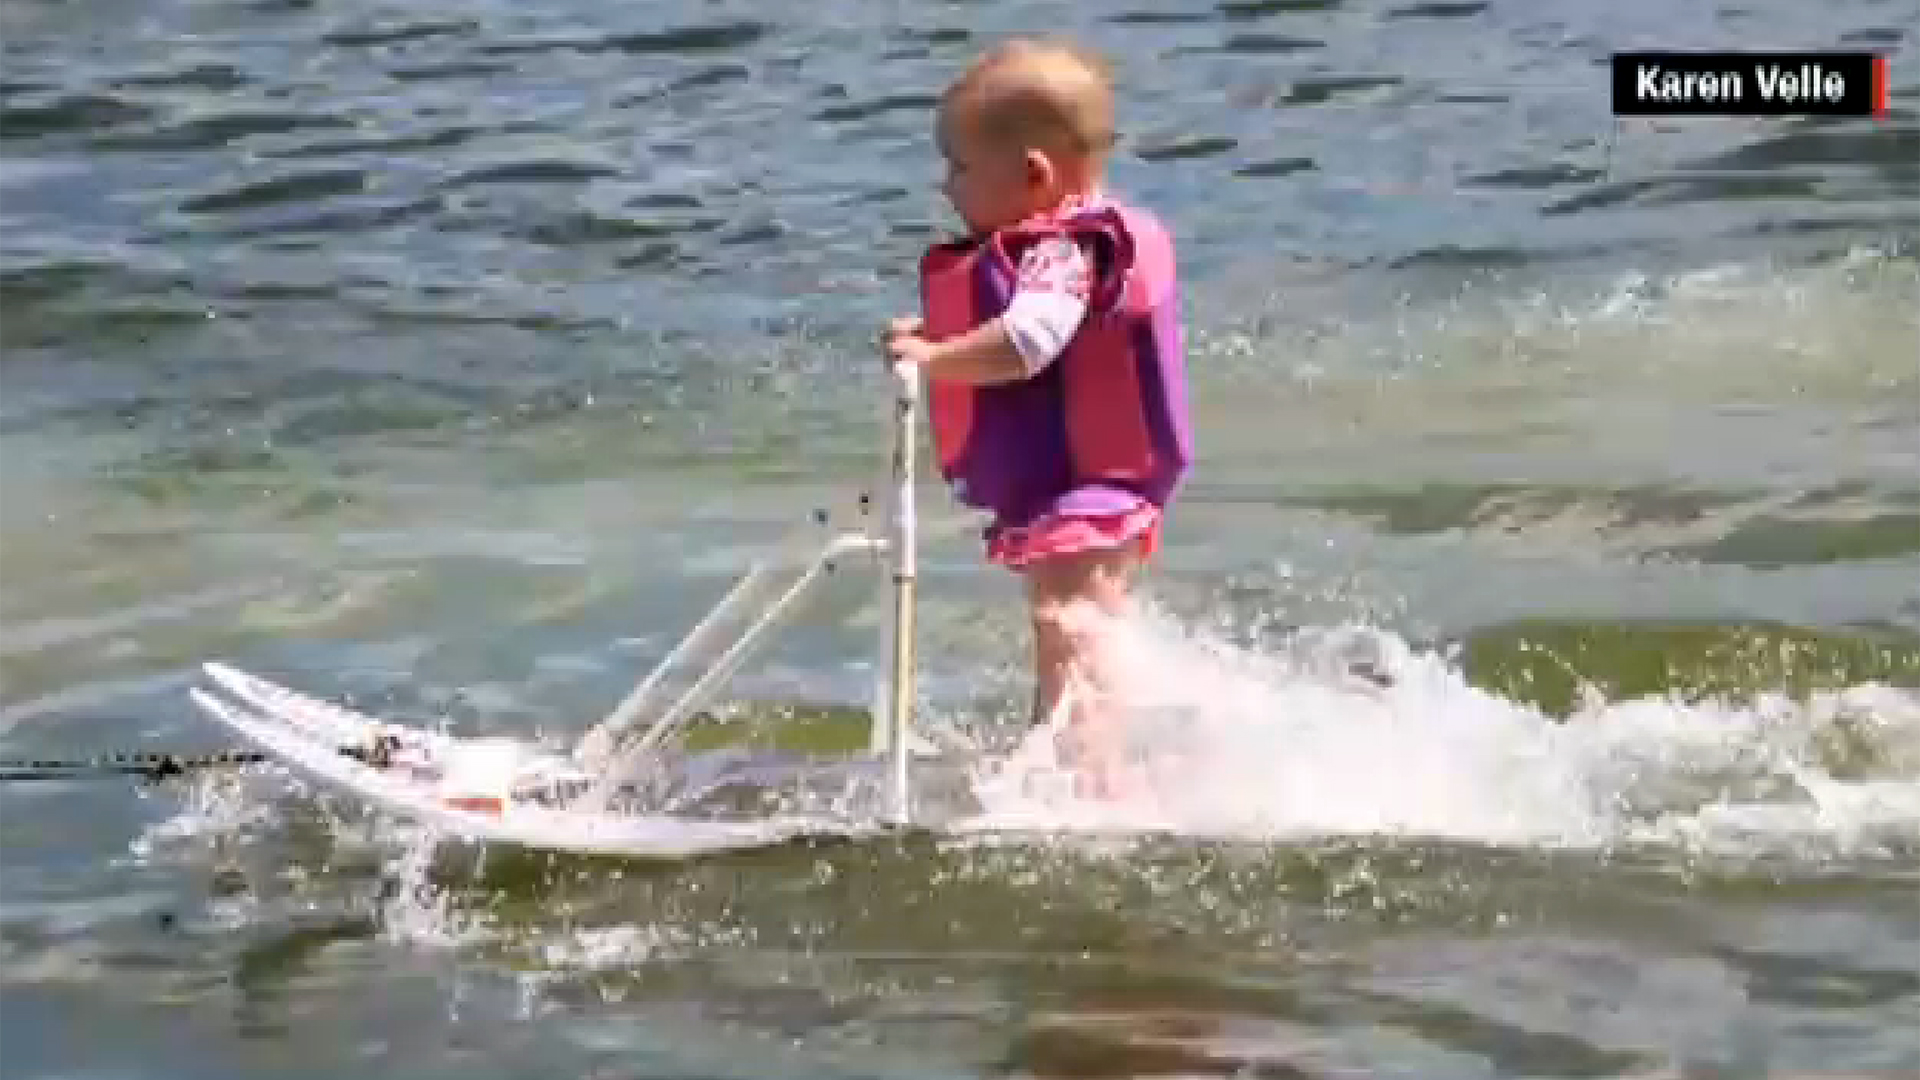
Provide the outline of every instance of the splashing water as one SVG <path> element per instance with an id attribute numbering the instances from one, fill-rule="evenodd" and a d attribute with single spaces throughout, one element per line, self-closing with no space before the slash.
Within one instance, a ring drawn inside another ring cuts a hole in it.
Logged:
<path id="1" fill-rule="evenodd" d="M 1393 634 L 1357 626 L 1302 631 L 1273 653 L 1234 647 L 1149 613 L 1111 628 L 1125 739 L 1146 780 L 1143 791 L 1102 805 L 1074 795 L 1054 748 L 1058 724 L 1035 730 L 977 789 L 986 812 L 965 821 L 965 829 L 1150 829 L 1183 835 L 1262 840 L 1332 835 L 1388 834 L 1496 844 L 1592 847 L 1628 843 L 1674 844 L 1730 853 L 1778 849 L 1861 855 L 1903 850 L 1920 840 L 1920 694 L 1870 683 L 1796 700 L 1782 694 L 1689 703 L 1671 697 L 1592 703 L 1564 720 L 1477 688 L 1441 652 L 1417 649 Z"/>

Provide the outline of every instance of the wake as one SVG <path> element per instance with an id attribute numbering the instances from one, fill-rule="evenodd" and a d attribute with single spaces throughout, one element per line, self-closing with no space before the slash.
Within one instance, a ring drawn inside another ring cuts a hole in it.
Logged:
<path id="1" fill-rule="evenodd" d="M 963 829 L 1144 829 L 1189 836 L 1266 841 L 1326 835 L 1392 835 L 1509 845 L 1590 847 L 1634 843 L 1871 855 L 1920 845 L 1920 693 L 1867 683 L 1797 698 L 1782 693 L 1690 702 L 1671 696 L 1588 703 L 1564 719 L 1472 685 L 1451 659 L 1384 631 L 1357 626 L 1308 629 L 1271 651 L 1232 645 L 1149 613 L 1114 627 L 1128 752 L 1148 784 L 1136 798 L 1101 803 L 1078 796 L 1054 749 L 1057 728 L 1037 729 L 983 776 L 974 791 L 982 810 L 957 824 Z"/>

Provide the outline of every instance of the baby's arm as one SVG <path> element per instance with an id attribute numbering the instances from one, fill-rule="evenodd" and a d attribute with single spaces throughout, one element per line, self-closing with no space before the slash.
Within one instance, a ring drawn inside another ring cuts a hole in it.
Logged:
<path id="1" fill-rule="evenodd" d="M 922 368 L 930 377 L 975 384 L 1005 383 L 1031 377 L 1056 359 L 1077 330 L 1088 309 L 1092 265 L 1086 253 L 1068 238 L 1056 237 L 1037 242 L 1024 253 L 1018 266 L 1015 293 L 1004 313 L 970 332 L 932 346 Z"/>
<path id="2" fill-rule="evenodd" d="M 1032 376 L 1045 368 L 1062 353 L 1087 313 L 1092 266 L 1084 250 L 1064 236 L 1043 240 L 1027 250 L 1020 261 L 1015 294 L 1001 319 L 1023 365 L 1023 375 Z"/>

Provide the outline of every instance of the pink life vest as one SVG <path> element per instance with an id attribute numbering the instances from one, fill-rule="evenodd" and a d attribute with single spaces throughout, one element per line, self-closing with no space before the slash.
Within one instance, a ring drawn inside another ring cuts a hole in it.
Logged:
<path id="1" fill-rule="evenodd" d="M 1088 313 L 1059 358 L 1031 378 L 981 387 L 929 379 L 930 424 L 941 469 L 963 503 L 993 511 L 1008 523 L 1023 523 L 1066 492 L 1090 485 L 1115 486 L 1163 508 L 1190 467 L 1192 456 L 1173 242 L 1159 221 L 1143 210 L 1110 203 L 1061 218 L 1027 223 L 986 236 L 934 245 L 919 262 L 924 334 L 934 342 L 957 336 L 1002 313 L 1013 296 L 1020 257 L 1034 241 L 1062 235 L 1077 241 L 1093 260 L 1094 278 Z"/>

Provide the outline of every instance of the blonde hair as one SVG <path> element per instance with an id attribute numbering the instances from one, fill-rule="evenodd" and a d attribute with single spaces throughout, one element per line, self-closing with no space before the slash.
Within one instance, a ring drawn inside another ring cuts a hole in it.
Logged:
<path id="1" fill-rule="evenodd" d="M 980 55 L 947 90 L 942 102 L 951 106 L 965 106 L 984 137 L 1024 149 L 1047 146 L 1096 155 L 1109 150 L 1117 140 L 1110 65 L 1098 53 L 1072 42 L 1059 39 L 1016 38 L 1003 42 Z"/>

